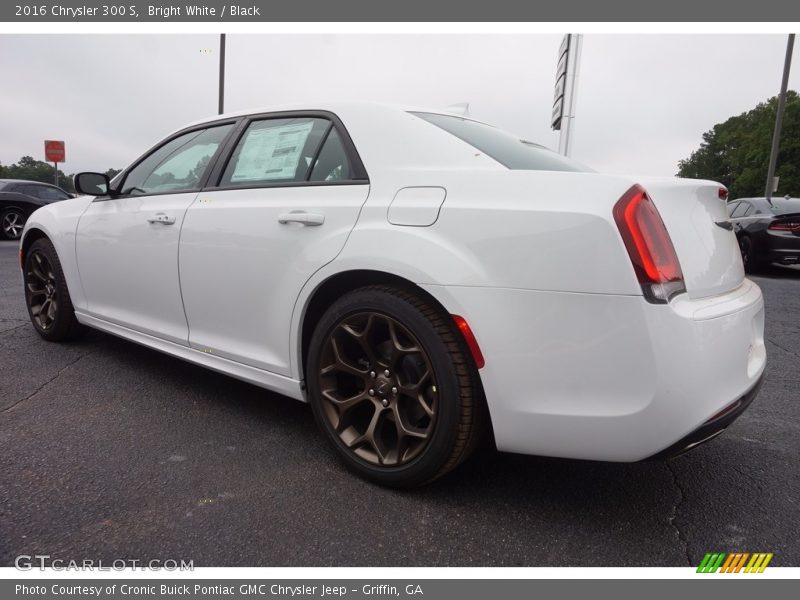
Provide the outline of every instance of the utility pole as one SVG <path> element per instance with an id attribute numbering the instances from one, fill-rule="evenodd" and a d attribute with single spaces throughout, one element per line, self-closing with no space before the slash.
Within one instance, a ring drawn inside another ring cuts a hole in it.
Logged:
<path id="1" fill-rule="evenodd" d="M 226 34 L 222 33 L 220 36 L 220 47 L 219 70 L 219 84 L 218 88 L 219 92 L 218 107 L 218 114 L 223 114 L 224 110 L 224 100 L 225 64 Z"/>
<path id="2" fill-rule="evenodd" d="M 772 204 L 773 184 L 780 142 L 782 123 L 785 106 L 787 89 L 794 44 L 795 34 L 789 34 L 787 44 L 782 81 L 773 135 L 765 194 L 768 203 Z"/>

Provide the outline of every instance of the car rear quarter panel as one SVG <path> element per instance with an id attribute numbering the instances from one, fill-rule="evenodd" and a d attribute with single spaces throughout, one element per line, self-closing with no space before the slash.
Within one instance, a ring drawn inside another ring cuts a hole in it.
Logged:
<path id="1" fill-rule="evenodd" d="M 388 273 L 434 290 L 454 286 L 530 290 L 640 297 L 642 293 L 612 218 L 612 206 L 632 184 L 628 179 L 584 173 L 524 172 L 490 168 L 480 170 L 474 169 L 385 170 L 370 174 L 372 191 L 341 253 L 306 282 L 295 306 L 290 344 L 295 350 L 292 373 L 302 379 L 301 336 L 303 314 L 314 292 L 324 281 L 338 273 L 355 270 L 370 270 Z M 436 222 L 426 227 L 392 225 L 388 219 L 388 209 L 398 189 L 411 186 L 438 186 L 446 188 L 446 198 Z M 452 296 L 434 294 L 447 310 L 453 314 L 464 309 L 448 302 Z"/>
<path id="2" fill-rule="evenodd" d="M 500 287 L 570 292 L 641 295 L 641 291 L 612 216 L 612 206 L 632 184 L 630 180 L 587 173 L 512 171 L 474 171 L 385 172 L 373 182 L 370 197 L 339 259 L 348 262 L 370 261 L 376 267 L 411 270 L 418 284 Z M 446 189 L 446 198 L 436 222 L 426 227 L 392 225 L 387 219 L 387 211 L 396 191 L 404 187 L 438 185 Z"/>

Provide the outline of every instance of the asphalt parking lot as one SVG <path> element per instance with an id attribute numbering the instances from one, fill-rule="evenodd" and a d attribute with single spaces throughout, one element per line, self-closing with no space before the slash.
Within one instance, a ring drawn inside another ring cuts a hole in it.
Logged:
<path id="1" fill-rule="evenodd" d="M 707 551 L 775 552 L 774 566 L 800 566 L 800 271 L 776 268 L 756 279 L 766 295 L 769 369 L 760 396 L 746 413 L 718 439 L 669 463 L 610 464 L 528 457 L 486 452 L 436 484 L 414 492 L 395 492 L 364 483 L 344 470 L 322 442 L 308 406 L 96 331 L 68 346 L 42 342 L 29 323 L 22 296 L 16 244 L 0 241 L 0 565 L 10 566 L 19 554 L 45 554 L 64 559 L 185 559 L 199 566 L 695 566 Z"/>

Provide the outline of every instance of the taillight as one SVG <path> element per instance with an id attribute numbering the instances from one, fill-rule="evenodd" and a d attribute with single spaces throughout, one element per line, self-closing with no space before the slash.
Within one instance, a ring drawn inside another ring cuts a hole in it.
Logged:
<path id="1" fill-rule="evenodd" d="M 729 194 L 728 190 L 724 187 L 720 187 L 718 190 L 718 196 L 720 200 L 726 201 L 728 200 Z"/>
<path id="2" fill-rule="evenodd" d="M 783 231 L 800 232 L 800 221 L 796 220 L 787 221 L 776 221 L 771 223 L 768 227 L 769 230 Z"/>
<path id="3" fill-rule="evenodd" d="M 614 206 L 613 214 L 646 299 L 655 303 L 666 303 L 673 296 L 686 290 L 681 268 L 668 232 L 654 204 L 645 191 L 640 185 L 633 185 Z"/>
<path id="4" fill-rule="evenodd" d="M 457 327 L 461 333 L 474 360 L 476 366 L 479 370 L 485 366 L 485 361 L 477 341 L 470 327 L 465 319 L 459 315 L 452 314 L 452 317 Z"/>

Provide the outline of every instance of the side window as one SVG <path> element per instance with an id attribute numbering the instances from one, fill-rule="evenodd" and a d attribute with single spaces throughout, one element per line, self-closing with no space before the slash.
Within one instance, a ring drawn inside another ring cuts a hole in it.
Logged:
<path id="1" fill-rule="evenodd" d="M 727 205 L 727 212 L 728 210 L 729 217 L 733 217 L 736 210 L 739 205 L 739 202 L 732 202 Z"/>
<path id="2" fill-rule="evenodd" d="M 737 218 L 745 216 L 745 213 L 748 208 L 752 208 L 750 204 L 746 202 L 740 202 L 731 215 L 732 218 Z"/>
<path id="3" fill-rule="evenodd" d="M 284 118 L 255 121 L 250 124 L 237 144 L 225 169 L 219 185 L 224 187 L 233 186 L 255 186 L 268 183 L 305 181 L 322 138 L 332 125 L 328 120 L 316 118 Z"/>
<path id="4" fill-rule="evenodd" d="M 352 178 L 350 164 L 343 143 L 336 129 L 332 129 L 327 137 L 311 172 L 309 181 L 329 181 L 348 180 Z"/>
<path id="5" fill-rule="evenodd" d="M 44 186 L 40 186 L 38 192 L 39 192 L 38 197 L 45 200 L 52 201 L 56 201 L 63 200 L 69 198 L 67 194 L 57 189 L 50 187 Z"/>
<path id="6" fill-rule="evenodd" d="M 747 203 L 743 203 L 743 204 L 747 204 L 747 208 L 742 216 L 746 217 L 750 215 L 753 211 L 754 208 L 752 204 Z M 761 211 L 758 211 L 759 215 Z"/>
<path id="7" fill-rule="evenodd" d="M 19 187 L 17 191 L 26 195 L 31 196 L 35 198 L 40 198 L 39 191 L 40 186 L 32 185 L 24 185 Z"/>
<path id="8" fill-rule="evenodd" d="M 132 169 L 126 176 L 120 190 L 122 194 L 135 195 L 173 192 L 196 189 L 213 156 L 233 126 L 229 124 L 190 132 L 177 137 L 158 148 Z"/>

